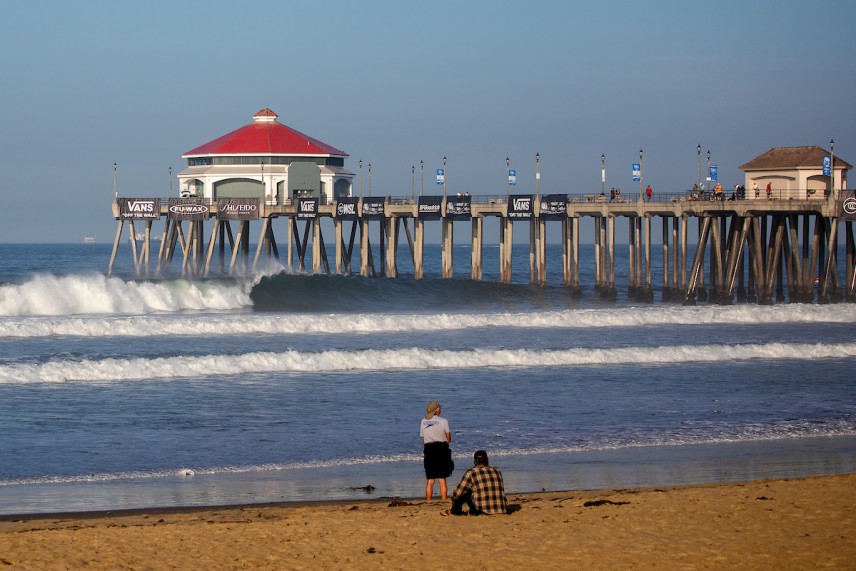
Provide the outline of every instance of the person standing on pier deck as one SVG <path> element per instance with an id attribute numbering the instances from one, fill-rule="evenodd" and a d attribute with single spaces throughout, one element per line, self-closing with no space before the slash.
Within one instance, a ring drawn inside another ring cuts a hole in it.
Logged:
<path id="1" fill-rule="evenodd" d="M 652 188 L 649 184 L 645 190 L 646 198 L 647 196 L 647 200 L 649 203 L 652 199 L 653 192 Z"/>
<path id="2" fill-rule="evenodd" d="M 439 479 L 440 496 L 442 501 L 447 499 L 447 487 L 446 478 L 450 476 L 454 467 L 449 446 L 451 442 L 451 435 L 448 420 L 440 417 L 441 407 L 439 402 L 432 400 L 427 404 L 426 413 L 420 424 L 420 435 L 423 439 L 424 445 L 424 468 L 427 481 L 426 488 L 426 500 L 431 500 L 435 481 Z"/>

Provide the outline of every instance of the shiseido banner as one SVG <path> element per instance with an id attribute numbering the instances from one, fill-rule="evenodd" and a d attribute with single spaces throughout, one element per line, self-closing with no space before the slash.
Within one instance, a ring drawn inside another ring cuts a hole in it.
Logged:
<path id="1" fill-rule="evenodd" d="M 343 197 L 336 199 L 336 218 L 342 220 L 356 220 L 358 217 L 357 207 L 358 203 L 358 197 Z"/>
<path id="2" fill-rule="evenodd" d="M 540 208 L 539 217 L 546 220 L 561 220 L 567 216 L 567 194 L 553 194 L 551 195 L 543 195 L 540 199 Z"/>
<path id="3" fill-rule="evenodd" d="M 159 219 L 160 215 L 160 198 L 118 198 L 120 218 L 124 220 L 144 220 Z"/>
<path id="4" fill-rule="evenodd" d="M 508 201 L 508 218 L 515 219 L 521 220 L 526 219 L 531 219 L 533 215 L 533 195 L 510 195 Z"/>
<path id="5" fill-rule="evenodd" d="M 367 197 L 363 199 L 362 206 L 362 213 L 361 213 L 363 220 L 379 220 L 384 218 L 385 214 L 384 207 L 385 197 Z"/>
<path id="6" fill-rule="evenodd" d="M 259 218 L 259 199 L 255 198 L 222 198 L 217 201 L 218 205 L 217 218 L 221 220 L 251 220 Z"/>
<path id="7" fill-rule="evenodd" d="M 446 203 L 446 218 L 452 220 L 471 220 L 471 196 L 467 195 L 461 195 L 453 198 L 449 198 Z"/>
<path id="8" fill-rule="evenodd" d="M 297 219 L 302 220 L 309 220 L 317 218 L 318 204 L 318 198 L 300 198 L 298 201 Z"/>
<path id="9" fill-rule="evenodd" d="M 443 218 L 441 209 L 443 197 L 441 196 L 420 196 L 418 203 L 418 217 L 422 220 L 435 220 Z"/>
<path id="10" fill-rule="evenodd" d="M 843 191 L 842 199 L 840 200 L 839 215 L 839 219 L 843 221 L 852 221 L 856 220 L 856 190 L 852 191 Z"/>
<path id="11" fill-rule="evenodd" d="M 168 202 L 168 218 L 174 220 L 204 220 L 208 218 L 210 214 L 210 209 L 209 205 L 203 203 L 201 199 L 197 198 L 170 198 Z"/>

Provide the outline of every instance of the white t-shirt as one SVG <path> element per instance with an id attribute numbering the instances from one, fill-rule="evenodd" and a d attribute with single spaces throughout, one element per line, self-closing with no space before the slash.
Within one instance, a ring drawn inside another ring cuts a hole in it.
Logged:
<path id="1" fill-rule="evenodd" d="M 424 443 L 439 442 L 447 442 L 446 434 L 450 432 L 448 421 L 445 418 L 435 415 L 431 420 L 422 419 L 420 425 L 420 435 L 423 439 Z"/>

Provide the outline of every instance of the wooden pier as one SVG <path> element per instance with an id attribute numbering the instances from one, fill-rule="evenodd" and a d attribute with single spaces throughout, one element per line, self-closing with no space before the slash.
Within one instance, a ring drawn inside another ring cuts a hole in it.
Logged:
<path id="1" fill-rule="evenodd" d="M 272 257 L 284 265 L 302 271 L 396 278 L 400 234 L 404 232 L 416 279 L 424 279 L 423 256 L 426 224 L 441 224 L 441 278 L 451 278 L 455 225 L 469 224 L 471 243 L 471 280 L 482 280 L 484 220 L 495 216 L 499 222 L 499 281 L 512 282 L 512 245 L 515 226 L 529 233 L 529 282 L 543 287 L 547 282 L 546 228 L 558 228 L 561 241 L 561 283 L 579 295 L 590 285 L 598 297 L 615 298 L 616 236 L 626 227 L 629 265 L 628 293 L 634 300 L 653 301 L 658 287 L 662 301 L 728 303 L 735 302 L 831 302 L 856 299 L 853 222 L 844 214 L 843 201 L 830 198 L 717 200 L 691 200 L 684 195 L 611 202 L 601 195 L 563 195 L 461 196 L 343 198 L 325 205 L 316 198 L 286 200 L 284 204 L 268 204 L 258 199 L 201 199 L 117 198 L 112 207 L 118 223 L 108 273 L 112 274 L 126 222 L 137 276 L 168 276 L 177 257 L 183 277 L 204 277 L 213 273 L 233 275 L 250 273 Z M 594 225 L 595 284 L 580 284 L 580 222 L 589 217 Z M 334 228 L 335 258 L 331 266 L 320 221 L 331 218 Z M 154 220 L 164 221 L 156 256 L 152 249 Z M 844 276 L 838 273 L 839 232 L 844 231 Z M 662 278 L 652 277 L 652 255 L 662 255 Z M 287 250 L 283 261 L 275 228 L 281 233 L 283 225 Z M 370 235 L 375 233 L 382 260 L 373 260 Z M 251 223 L 257 225 L 255 252 L 250 252 Z M 661 232 L 660 253 L 654 253 L 654 232 Z M 359 247 L 359 269 L 353 266 L 355 245 Z M 144 225 L 142 241 L 135 223 Z M 841 197 L 853 196 L 853 191 L 841 191 Z M 697 233 L 690 242 L 690 227 Z"/>

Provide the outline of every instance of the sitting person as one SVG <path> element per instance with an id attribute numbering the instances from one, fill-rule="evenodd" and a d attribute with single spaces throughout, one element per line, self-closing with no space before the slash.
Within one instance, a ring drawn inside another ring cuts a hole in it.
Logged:
<path id="1" fill-rule="evenodd" d="M 479 450 L 474 455 L 474 466 L 465 473 L 461 481 L 452 494 L 452 509 L 442 511 L 442 515 L 468 515 L 502 514 L 508 513 L 507 501 L 501 471 L 494 466 L 489 465 L 487 453 L 483 450 Z M 464 512 L 462 509 L 465 503 L 469 508 L 469 512 Z"/>

